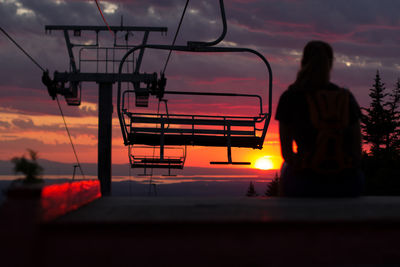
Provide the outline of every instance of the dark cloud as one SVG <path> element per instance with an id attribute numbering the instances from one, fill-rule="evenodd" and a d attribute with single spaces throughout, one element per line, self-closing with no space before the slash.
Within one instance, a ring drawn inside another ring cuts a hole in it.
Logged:
<path id="1" fill-rule="evenodd" d="M 23 117 L 11 120 L 11 123 L 3 121 L 0 121 L 0 128 L 4 128 L 6 133 L 20 133 L 24 131 L 32 131 L 49 132 L 58 133 L 62 135 L 66 134 L 65 127 L 60 117 L 60 123 L 46 124 L 39 125 L 35 124 L 31 118 Z M 88 125 L 85 127 L 72 125 L 69 125 L 70 134 L 74 137 L 78 137 L 84 135 L 95 137 L 97 136 L 97 125 Z M 7 138 L 15 139 L 15 137 L 10 136 Z"/>
<path id="2" fill-rule="evenodd" d="M 10 128 L 11 124 L 9 122 L 5 121 L 0 121 L 0 128 L 6 129 Z"/>
<path id="3" fill-rule="evenodd" d="M 33 121 L 29 118 L 24 118 L 26 119 L 16 119 L 12 120 L 12 124 L 17 127 L 24 130 L 28 130 L 33 129 L 35 125 L 34 125 Z"/>
<path id="4" fill-rule="evenodd" d="M 1 155 L 3 160 L 8 158 L 10 159 L 15 156 L 20 156 L 26 153 L 26 149 L 28 148 L 38 152 L 40 158 L 49 158 L 55 161 L 64 161 L 75 162 L 70 143 L 61 143 L 47 144 L 41 141 L 35 139 L 29 138 L 18 138 L 20 139 L 8 140 L 0 140 L 0 146 L 3 151 L 10 151 L 9 157 L 5 157 L 5 155 Z M 89 150 L 93 148 L 89 145 L 83 145 L 81 144 L 76 146 L 79 151 Z M 59 157 L 62 155 L 62 158 Z"/>

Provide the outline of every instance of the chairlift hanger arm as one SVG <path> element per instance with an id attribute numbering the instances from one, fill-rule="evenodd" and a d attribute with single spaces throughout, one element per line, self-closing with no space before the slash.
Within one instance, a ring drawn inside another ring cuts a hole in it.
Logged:
<path id="1" fill-rule="evenodd" d="M 72 72 L 75 73 L 77 73 L 77 69 L 75 60 L 74 55 L 72 50 L 73 46 L 73 45 L 70 40 L 69 35 L 67 30 L 65 30 L 63 31 L 67 47 L 68 51 L 68 53 L 70 60 L 70 68 L 72 68 Z"/>
<path id="2" fill-rule="evenodd" d="M 269 108 L 268 113 L 271 113 L 272 109 L 272 71 L 271 67 L 269 63 L 263 55 L 257 51 L 249 48 L 224 47 L 206 47 L 198 46 L 194 47 L 190 46 L 181 46 L 159 45 L 154 45 L 148 44 L 150 45 L 142 45 L 131 49 L 125 54 L 120 63 L 119 70 L 121 74 L 123 65 L 127 57 L 132 53 L 137 50 L 145 48 L 155 49 L 162 50 L 169 50 L 185 52 L 207 52 L 211 53 L 242 52 L 246 52 L 254 54 L 262 60 L 266 66 L 268 71 L 268 78 L 269 82 L 268 87 L 269 87 L 268 96 L 268 100 Z"/>
<path id="3" fill-rule="evenodd" d="M 190 41 L 188 42 L 188 46 L 193 47 L 203 46 L 205 47 L 210 46 L 214 46 L 221 42 L 224 39 L 227 32 L 227 25 L 225 11 L 224 4 L 223 0 L 219 0 L 221 16 L 223 26 L 223 30 L 220 36 L 215 40 L 210 42 L 206 42 Z"/>

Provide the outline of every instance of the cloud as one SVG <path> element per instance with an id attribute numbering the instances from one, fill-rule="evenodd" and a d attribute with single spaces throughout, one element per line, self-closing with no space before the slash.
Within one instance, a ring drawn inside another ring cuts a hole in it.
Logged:
<path id="1" fill-rule="evenodd" d="M 27 119 L 16 119 L 12 120 L 12 124 L 18 128 L 25 130 L 31 129 L 35 127 L 34 123 L 33 122 L 30 118 L 25 118 Z"/>
<path id="2" fill-rule="evenodd" d="M 6 129 L 10 128 L 11 124 L 9 122 L 5 121 L 0 121 L 0 128 Z"/>

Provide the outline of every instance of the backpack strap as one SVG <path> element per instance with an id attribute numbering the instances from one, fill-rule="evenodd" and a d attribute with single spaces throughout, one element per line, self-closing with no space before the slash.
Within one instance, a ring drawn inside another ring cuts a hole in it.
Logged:
<path id="1" fill-rule="evenodd" d="M 338 129 L 343 128 L 348 126 L 349 122 L 349 107 L 350 95 L 349 91 L 341 88 L 338 90 L 321 90 L 312 92 L 307 95 L 307 99 L 309 110 L 310 118 L 313 125 L 316 129 Z"/>
<path id="2" fill-rule="evenodd" d="M 302 166 L 305 169 L 311 169 L 315 172 L 323 174 L 336 173 L 344 169 L 351 167 L 351 159 L 344 151 L 344 132 L 349 124 L 349 108 L 350 94 L 348 90 L 340 88 L 339 90 L 320 90 L 311 92 L 306 95 L 309 111 L 310 121 L 317 131 L 317 137 L 315 141 L 315 149 L 305 157 Z"/>

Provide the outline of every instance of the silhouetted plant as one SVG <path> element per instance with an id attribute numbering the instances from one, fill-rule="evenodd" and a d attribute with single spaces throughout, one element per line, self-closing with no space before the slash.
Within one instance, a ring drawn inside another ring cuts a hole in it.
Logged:
<path id="1" fill-rule="evenodd" d="M 265 192 L 265 196 L 279 196 L 279 178 L 278 173 L 276 173 L 274 178 L 267 186 L 267 188 Z"/>
<path id="2" fill-rule="evenodd" d="M 14 171 L 16 174 L 19 173 L 23 173 L 25 176 L 24 182 L 31 183 L 39 182 L 43 180 L 38 177 L 42 174 L 43 168 L 39 165 L 37 161 L 38 157 L 38 153 L 37 152 L 30 149 L 28 149 L 30 160 L 28 159 L 23 155 L 20 157 L 15 157 L 11 159 L 11 161 L 14 165 Z"/>
<path id="3" fill-rule="evenodd" d="M 250 182 L 248 190 L 246 194 L 247 197 L 253 197 L 257 196 L 256 189 L 255 191 L 254 184 L 251 182 Z"/>
<path id="4" fill-rule="evenodd" d="M 391 152 L 397 154 L 399 157 L 400 153 L 400 99 L 400 79 L 398 79 L 394 89 L 393 90 L 391 94 L 389 94 L 390 98 L 390 100 L 386 105 L 389 107 L 390 117 L 389 119 L 391 120 L 393 131 L 389 137 L 388 139 L 388 143 L 390 147 Z"/>
<path id="5" fill-rule="evenodd" d="M 370 152 L 372 156 L 382 158 L 390 158 L 394 156 L 394 153 L 399 153 L 399 124 L 400 118 L 399 114 L 400 96 L 400 82 L 398 81 L 395 88 L 391 94 L 386 93 L 386 89 L 378 71 L 374 80 L 375 81 L 370 91 L 371 103 L 369 108 L 362 108 L 365 112 L 361 119 L 362 123 L 363 136 L 364 142 L 371 145 Z M 389 95 L 390 99 L 386 100 Z"/>
<path id="6" fill-rule="evenodd" d="M 400 81 L 399 79 L 391 93 L 386 93 L 384 84 L 380 77 L 379 72 L 377 72 L 373 86 L 370 90 L 371 103 L 369 108 L 364 108 L 365 113 L 362 117 L 362 125 L 364 142 L 371 145 L 370 152 L 364 152 L 362 156 L 362 168 L 365 174 L 366 180 L 366 195 L 400 195 L 400 96 Z"/>

